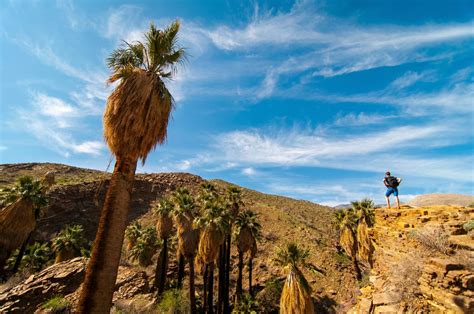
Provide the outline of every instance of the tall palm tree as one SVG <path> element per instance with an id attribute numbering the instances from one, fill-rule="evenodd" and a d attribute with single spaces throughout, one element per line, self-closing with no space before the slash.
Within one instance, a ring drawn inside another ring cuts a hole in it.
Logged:
<path id="1" fill-rule="evenodd" d="M 126 227 L 133 182 L 137 163 L 140 158 L 143 164 L 151 150 L 165 141 L 170 114 L 174 106 L 174 99 L 165 84 L 165 79 L 171 79 L 176 72 L 177 65 L 185 60 L 185 51 L 176 44 L 180 23 L 176 21 L 163 30 L 158 30 L 153 23 L 145 34 L 146 42 L 125 43 L 125 45 L 113 51 L 107 61 L 112 73 L 108 81 L 112 83 L 118 81 L 119 83 L 108 99 L 103 119 L 105 140 L 116 159 L 114 171 L 112 175 L 102 211 L 91 257 L 88 264 L 78 309 L 82 313 L 108 313 L 111 307 L 124 233 Z"/>
<path id="2" fill-rule="evenodd" d="M 162 294 L 164 290 L 166 280 L 166 276 L 168 265 L 168 241 L 171 234 L 173 228 L 172 213 L 174 209 L 174 205 L 168 198 L 162 198 L 154 208 L 154 212 L 158 217 L 156 228 L 158 232 L 163 244 L 157 262 L 155 274 L 155 280 L 154 284 L 158 291 L 158 295 Z"/>
<path id="3" fill-rule="evenodd" d="M 4 207 L 0 212 L 0 276 L 3 275 L 4 266 L 6 261 L 12 252 L 18 248 L 20 249 L 13 271 L 14 273 L 18 268 L 21 261 L 30 237 L 36 226 L 36 222 L 40 215 L 41 211 L 47 204 L 46 192 L 54 182 L 54 175 L 48 173 L 42 182 L 29 176 L 20 177 L 12 188 L 3 189 L 3 197 L 0 202 L 0 206 Z"/>
<path id="4" fill-rule="evenodd" d="M 225 198 L 229 212 L 229 226 L 225 241 L 222 243 L 220 250 L 222 252 L 219 263 L 219 290 L 218 313 L 226 313 L 230 311 L 229 298 L 230 286 L 231 258 L 230 260 L 231 252 L 231 242 L 233 222 L 234 222 L 240 210 L 240 208 L 243 204 L 241 197 L 241 190 L 235 186 L 229 186 L 227 189 Z"/>
<path id="5" fill-rule="evenodd" d="M 356 276 L 357 280 L 361 280 L 362 277 L 360 268 L 357 260 L 358 250 L 358 244 L 356 232 L 357 224 L 357 217 L 353 209 L 349 208 L 350 209 L 340 210 L 335 213 L 335 218 L 336 226 L 340 232 L 339 241 L 340 244 L 344 250 L 350 257 L 353 263 Z"/>
<path id="6" fill-rule="evenodd" d="M 53 240 L 52 248 L 54 253 L 56 254 L 55 263 L 62 262 L 71 259 L 80 254 L 83 247 L 86 242 L 84 235 L 84 231 L 82 225 L 66 225 L 58 234 Z"/>
<path id="7" fill-rule="evenodd" d="M 371 269 L 373 265 L 373 258 L 374 246 L 371 238 L 369 234 L 368 228 L 372 227 L 375 223 L 374 204 L 372 200 L 368 199 L 364 199 L 361 201 L 351 202 L 352 206 L 358 218 L 357 223 L 357 228 L 356 232 L 357 236 L 358 252 L 359 257 L 368 264 Z"/>
<path id="8" fill-rule="evenodd" d="M 258 220 L 258 215 L 251 210 L 246 210 L 238 213 L 235 223 L 236 227 L 236 239 L 239 259 L 238 264 L 238 274 L 236 294 L 238 302 L 241 298 L 242 294 L 242 276 L 244 254 L 248 252 L 249 284 L 249 294 L 252 294 L 252 262 L 257 250 L 257 240 L 259 240 L 261 236 L 261 226 Z"/>
<path id="9" fill-rule="evenodd" d="M 280 248 L 275 259 L 276 264 L 283 267 L 289 271 L 283 288 L 280 300 L 280 313 L 285 314 L 292 314 L 296 313 L 303 314 L 315 314 L 314 305 L 311 296 L 311 289 L 301 270 L 303 268 L 315 269 L 314 267 L 306 261 L 309 256 L 309 251 L 302 248 L 294 243 L 288 243 L 285 247 Z"/>
<path id="10" fill-rule="evenodd" d="M 173 193 L 173 200 L 175 204 L 174 215 L 174 219 L 177 227 L 178 243 L 178 253 L 186 259 L 189 265 L 189 293 L 191 309 L 192 314 L 196 313 L 195 287 L 194 282 L 194 259 L 198 247 L 200 231 L 193 223 L 197 215 L 197 208 L 194 199 L 187 189 L 181 188 Z"/>
<path id="11" fill-rule="evenodd" d="M 201 229 L 201 233 L 198 250 L 200 258 L 205 265 L 207 277 L 204 296 L 207 292 L 207 308 L 203 309 L 209 313 L 213 313 L 213 291 L 214 263 L 218 256 L 221 246 L 225 239 L 225 235 L 229 228 L 229 216 L 225 206 L 222 200 L 218 195 L 213 193 L 214 189 L 206 189 L 206 186 L 202 192 L 203 196 L 199 199 L 203 200 L 201 204 L 201 212 L 200 216 L 196 218 L 194 223 Z"/>

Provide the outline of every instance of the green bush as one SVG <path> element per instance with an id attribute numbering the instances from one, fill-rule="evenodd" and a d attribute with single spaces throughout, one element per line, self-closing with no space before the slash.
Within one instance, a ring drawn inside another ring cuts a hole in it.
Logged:
<path id="1" fill-rule="evenodd" d="M 164 293 L 158 305 L 158 312 L 166 314 L 186 314 L 190 312 L 190 303 L 189 299 L 188 294 L 185 290 L 173 289 L 174 290 L 169 290 Z"/>
<path id="2" fill-rule="evenodd" d="M 470 231 L 474 230 L 474 220 L 471 220 L 467 222 L 463 225 L 463 227 L 466 232 L 470 232 Z"/>
<path id="3" fill-rule="evenodd" d="M 260 313 L 259 310 L 259 305 L 257 301 L 250 295 L 249 294 L 245 294 L 242 298 L 239 303 L 236 304 L 232 312 L 234 314 L 253 314 Z"/>
<path id="4" fill-rule="evenodd" d="M 60 296 L 54 296 L 54 297 L 50 299 L 42 305 L 42 309 L 50 311 L 52 313 L 69 313 L 70 311 L 70 307 L 71 305 L 69 301 Z"/>
<path id="5" fill-rule="evenodd" d="M 349 256 L 343 252 L 334 252 L 333 255 L 334 260 L 339 264 L 342 265 L 351 265 L 351 260 Z"/>

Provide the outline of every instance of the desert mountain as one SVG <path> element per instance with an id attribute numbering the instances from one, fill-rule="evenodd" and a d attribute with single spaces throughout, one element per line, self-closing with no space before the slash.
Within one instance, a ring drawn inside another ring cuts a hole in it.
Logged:
<path id="1" fill-rule="evenodd" d="M 320 310 L 332 311 L 344 308 L 355 302 L 358 285 L 352 272 L 350 261 L 339 254 L 336 249 L 338 240 L 336 232 L 332 225 L 334 209 L 309 202 L 273 195 L 269 195 L 241 187 L 244 207 L 255 211 L 259 214 L 264 233 L 254 262 L 254 283 L 258 291 L 262 289 L 268 281 L 284 279 L 284 270 L 276 267 L 273 261 L 275 250 L 289 241 L 298 242 L 311 251 L 310 262 L 323 271 L 325 275 L 307 273 L 307 278 L 311 285 Z M 0 185 L 7 186 L 12 184 L 17 177 L 24 175 L 39 177 L 52 170 L 56 176 L 56 184 L 48 193 L 49 205 L 44 215 L 38 222 L 37 228 L 32 240 L 42 242 L 50 241 L 66 224 L 81 224 L 84 228 L 86 237 L 90 240 L 94 239 L 101 207 L 108 184 L 109 173 L 57 164 L 45 163 L 28 163 L 26 164 L 8 164 L 0 165 Z M 129 221 L 138 220 L 144 225 L 155 225 L 156 219 L 150 211 L 152 202 L 183 186 L 196 193 L 204 179 L 198 176 L 186 173 L 157 173 L 155 174 L 137 174 L 135 182 L 129 217 Z M 219 180 L 209 180 L 220 190 L 232 184 Z M 6 295 L 0 291 L 0 310 L 5 299 Z M 237 253 L 234 248 L 232 254 L 233 264 L 236 265 Z M 150 276 L 153 274 L 154 266 L 144 271 Z M 236 266 L 232 276 L 236 276 Z M 46 300 L 36 300 L 38 304 Z"/>

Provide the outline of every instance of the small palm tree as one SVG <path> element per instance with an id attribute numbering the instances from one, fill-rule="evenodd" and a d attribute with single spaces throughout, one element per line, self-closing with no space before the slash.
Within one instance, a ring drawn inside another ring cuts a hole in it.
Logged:
<path id="1" fill-rule="evenodd" d="M 311 296 L 311 289 L 301 270 L 303 268 L 314 269 L 314 266 L 308 263 L 307 260 L 310 254 L 308 250 L 302 248 L 294 243 L 288 243 L 285 247 L 278 249 L 275 260 L 276 264 L 285 268 L 288 272 L 288 274 L 283 288 L 280 300 L 280 313 L 285 314 L 292 314 L 296 313 L 305 314 L 315 314 L 314 305 Z"/>
<path id="2" fill-rule="evenodd" d="M 149 266 L 151 264 L 151 260 L 159 244 L 157 236 L 155 227 L 151 226 L 150 227 L 144 228 L 141 232 L 138 238 L 137 237 L 136 243 L 130 252 L 130 259 L 133 261 L 138 261 L 138 264 L 143 267 Z"/>
<path id="3" fill-rule="evenodd" d="M 364 199 L 361 201 L 355 202 L 351 202 L 353 210 L 354 210 L 358 218 L 357 221 L 357 227 L 356 231 L 357 237 L 358 253 L 359 257 L 364 261 L 371 267 L 373 266 L 373 258 L 374 246 L 370 237 L 368 229 L 373 226 L 375 222 L 374 203 L 371 199 Z"/>
<path id="4" fill-rule="evenodd" d="M 261 226 L 258 220 L 258 215 L 251 210 L 246 210 L 238 213 L 235 223 L 236 227 L 236 239 L 239 257 L 238 267 L 237 292 L 237 300 L 240 300 L 242 293 L 242 275 L 244 254 L 248 252 L 249 254 L 248 260 L 249 278 L 249 294 L 252 295 L 252 262 L 257 250 L 257 242 L 261 236 Z"/>
<path id="5" fill-rule="evenodd" d="M 194 199 L 187 189 L 181 188 L 173 193 L 173 201 L 175 205 L 174 218 L 177 227 L 178 245 L 178 253 L 180 257 L 180 260 L 186 258 L 189 265 L 189 293 L 191 308 L 191 313 L 196 313 L 195 287 L 194 284 L 194 259 L 198 247 L 200 231 L 193 223 L 195 218 L 197 215 L 197 208 Z M 184 271 L 184 268 L 178 267 L 178 285 L 180 285 Z"/>
<path id="6" fill-rule="evenodd" d="M 198 250 L 200 258 L 205 265 L 207 278 L 204 281 L 208 284 L 204 291 L 204 298 L 207 294 L 207 299 L 205 303 L 207 312 L 212 313 L 213 309 L 214 263 L 218 256 L 219 250 L 225 239 L 225 235 L 228 231 L 229 227 L 229 214 L 221 198 L 216 194 L 211 193 L 214 189 L 209 189 L 209 187 L 204 187 L 200 199 L 202 200 L 201 207 L 201 215 L 195 219 L 194 223 L 201 229 L 201 233 Z"/>
<path id="7" fill-rule="evenodd" d="M 40 270 L 47 264 L 51 257 L 51 251 L 47 243 L 43 243 L 35 242 L 35 243 L 27 247 L 21 263 L 23 269 L 27 268 L 36 272 Z"/>
<path id="8" fill-rule="evenodd" d="M 137 221 L 135 221 L 135 222 L 128 226 L 125 231 L 125 237 L 127 241 L 127 252 L 130 252 L 132 248 L 136 245 L 136 243 L 142 232 L 142 228 L 141 224 Z"/>
<path id="9" fill-rule="evenodd" d="M 105 140 L 116 159 L 115 167 L 110 182 L 103 207 L 91 257 L 89 261 L 77 311 L 83 313 L 99 312 L 104 314 L 110 310 L 120 258 L 124 235 L 126 227 L 133 182 L 138 160 L 144 163 L 149 153 L 157 146 L 166 140 L 168 122 L 174 106 L 174 100 L 164 81 L 171 78 L 176 74 L 177 66 L 185 61 L 185 50 L 177 45 L 177 37 L 181 24 L 176 20 L 168 27 L 162 30 L 156 28 L 153 22 L 145 35 L 145 42 L 126 43 L 121 47 L 113 51 L 107 61 L 112 73 L 108 80 L 109 83 L 120 81 L 108 99 L 103 119 Z"/>
<path id="10" fill-rule="evenodd" d="M 86 241 L 84 237 L 84 231 L 82 225 L 66 225 L 58 234 L 54 239 L 52 244 L 53 252 L 56 254 L 55 263 L 57 263 L 71 259 L 80 254 L 83 248 Z"/>
<path id="11" fill-rule="evenodd" d="M 158 291 L 158 295 L 162 294 L 164 290 L 166 280 L 166 276 L 168 265 L 168 241 L 171 234 L 173 228 L 172 213 L 174 209 L 174 205 L 168 198 L 162 198 L 157 204 L 154 208 L 154 212 L 158 217 L 156 227 L 163 244 L 159 256 L 156 267 L 155 276 L 155 286 Z"/>
<path id="12" fill-rule="evenodd" d="M 357 260 L 358 250 L 358 245 L 356 232 L 357 224 L 357 216 L 352 208 L 348 208 L 350 209 L 340 210 L 335 213 L 335 220 L 336 226 L 340 233 L 339 242 L 342 247 L 346 253 L 350 256 L 353 263 L 357 279 L 361 280 L 362 277 L 360 268 Z"/>
<path id="13" fill-rule="evenodd" d="M 47 204 L 46 191 L 50 187 L 51 175 L 48 175 L 48 182 L 42 182 L 29 176 L 20 177 L 12 188 L 7 188 L 2 190 L 3 197 L 0 201 L 0 206 L 5 206 L 0 212 L 0 276 L 2 276 L 5 263 L 12 252 L 18 248 L 20 249 L 13 271 L 16 272 L 32 233 L 36 226 L 36 222 L 40 215 L 41 211 Z"/>

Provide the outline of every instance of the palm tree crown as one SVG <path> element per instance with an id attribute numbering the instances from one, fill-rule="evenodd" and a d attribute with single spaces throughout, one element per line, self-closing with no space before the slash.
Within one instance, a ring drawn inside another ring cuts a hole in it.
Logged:
<path id="1" fill-rule="evenodd" d="M 67 224 L 64 229 L 61 230 L 53 242 L 53 250 L 56 254 L 62 251 L 67 251 L 75 253 L 79 253 L 83 247 L 86 241 L 83 235 L 83 227 L 80 225 L 75 225 L 71 226 Z"/>
<path id="2" fill-rule="evenodd" d="M 262 227 L 258 220 L 258 214 L 251 210 L 246 210 L 241 212 L 237 215 L 235 223 L 236 227 L 236 234 L 242 233 L 243 229 L 247 229 L 255 240 L 259 240 L 261 236 L 261 231 Z"/>
<path id="3" fill-rule="evenodd" d="M 375 203 L 371 200 L 366 198 L 360 201 L 355 201 L 351 202 L 352 207 L 354 211 L 358 214 L 359 218 L 360 219 L 364 219 L 368 227 L 372 227 L 374 225 L 375 221 L 375 216 L 374 209 Z"/>
<path id="4" fill-rule="evenodd" d="M 135 160 L 140 159 L 144 162 L 148 154 L 157 144 L 161 144 L 166 140 L 168 123 L 171 111 L 174 107 L 174 100 L 162 79 L 172 79 L 176 72 L 177 66 L 185 61 L 185 50 L 177 45 L 177 36 L 180 26 L 179 21 L 175 21 L 168 27 L 163 30 L 158 30 L 152 22 L 145 36 L 145 42 L 126 43 L 125 41 L 123 46 L 113 51 L 107 61 L 112 73 L 108 80 L 109 83 L 122 80 L 109 98 L 104 116 L 104 136 L 111 151 L 118 157 L 128 157 Z"/>
<path id="5" fill-rule="evenodd" d="M 176 65 L 184 62 L 186 58 L 184 48 L 177 46 L 177 36 L 180 26 L 180 21 L 175 21 L 164 30 L 157 29 L 153 22 L 151 23 L 149 31 L 145 35 L 145 43 L 138 41 L 134 43 L 128 43 L 124 41 L 124 46 L 118 49 L 114 50 L 107 60 L 108 66 L 115 72 L 109 79 L 110 84 L 120 79 L 126 78 L 139 68 L 163 78 L 172 78 L 176 73 Z"/>
<path id="6" fill-rule="evenodd" d="M 6 206 L 14 202 L 21 197 L 21 198 L 30 202 L 33 204 L 33 209 L 35 213 L 35 217 L 38 218 L 40 213 L 40 209 L 46 206 L 48 202 L 44 194 L 43 186 L 40 181 L 33 178 L 29 176 L 23 176 L 18 178 L 17 182 L 14 187 L 10 188 L 6 188 L 2 190 L 3 197 L 0 201 L 0 206 Z"/>

